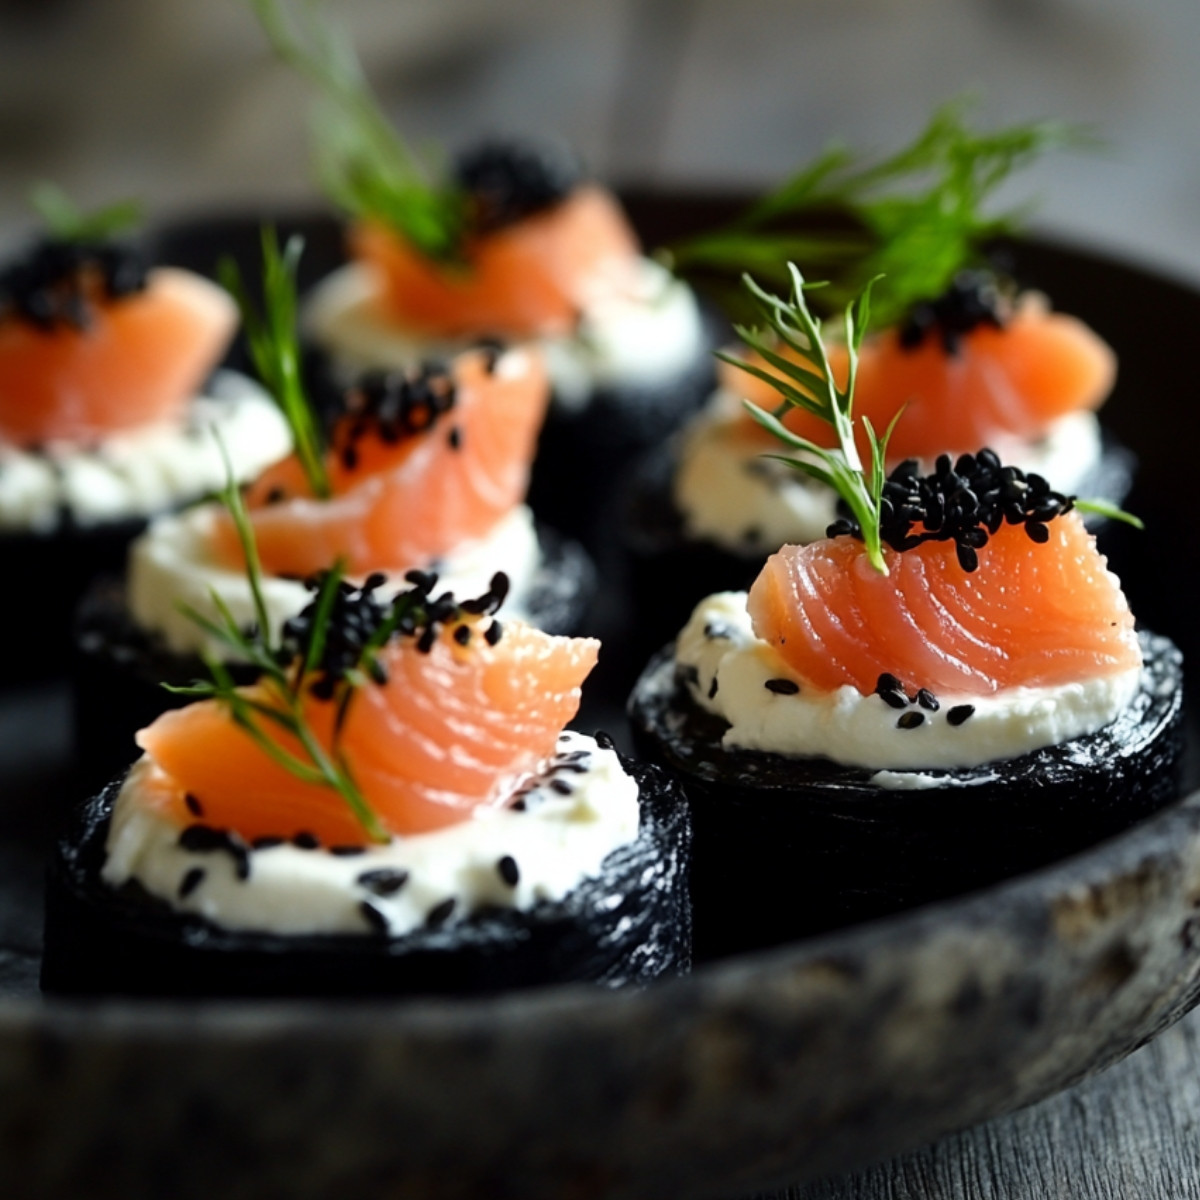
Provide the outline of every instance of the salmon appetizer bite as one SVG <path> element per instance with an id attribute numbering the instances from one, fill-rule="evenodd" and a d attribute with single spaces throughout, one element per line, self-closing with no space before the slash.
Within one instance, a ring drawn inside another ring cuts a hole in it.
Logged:
<path id="1" fill-rule="evenodd" d="M 336 40 L 308 7 L 276 0 L 255 0 L 260 20 L 281 59 L 318 82 L 321 101 L 317 156 L 329 198 L 346 214 L 348 263 L 318 285 L 306 304 L 305 329 L 318 354 L 316 377 L 325 393 L 335 392 L 365 369 L 408 369 L 429 356 L 445 358 L 480 340 L 536 345 L 544 356 L 551 384 L 551 406 L 533 481 L 534 509 L 571 533 L 588 535 L 625 455 L 664 437 L 699 406 L 714 384 L 708 334 L 692 289 L 643 252 L 627 217 L 613 194 L 584 174 L 576 157 L 558 146 L 494 137 L 447 157 L 447 166 L 432 171 L 404 144 L 357 71 L 351 99 L 345 74 L 327 50 Z"/>
<path id="2" fill-rule="evenodd" d="M 943 453 L 954 459 L 988 446 L 1006 463 L 1054 481 L 1056 487 L 1120 504 L 1132 482 L 1133 456 L 1102 431 L 1097 415 L 1117 382 L 1117 357 L 1101 335 L 1004 271 L 989 255 L 997 235 L 1012 231 L 1012 219 L 986 214 L 984 201 L 1013 168 L 1064 137 L 1061 127 L 1046 123 L 978 133 L 967 124 L 960 106 L 945 106 L 912 144 L 883 162 L 861 166 L 843 152 L 831 151 L 724 229 L 681 246 L 680 263 L 714 266 L 740 245 L 775 278 L 787 282 L 783 260 L 773 263 L 770 251 L 793 228 L 809 259 L 800 263 L 813 286 L 811 302 L 829 323 L 822 333 L 832 373 L 844 386 L 849 370 L 848 335 L 839 326 L 839 304 L 872 279 L 872 331 L 856 354 L 855 409 L 859 454 L 867 452 L 866 423 L 879 433 L 893 425 L 887 467 L 914 458 L 927 473 Z M 743 294 L 736 311 L 751 311 L 743 347 L 720 355 L 719 388 L 637 490 L 627 539 L 639 563 L 639 592 L 679 595 L 669 607 L 677 626 L 700 593 L 747 586 L 767 556 L 781 546 L 818 540 L 836 516 L 836 491 L 776 460 L 774 437 L 750 416 L 748 405 L 774 412 L 792 432 L 825 449 L 837 445 L 830 427 L 800 406 L 781 407 L 780 387 L 807 392 L 809 383 L 788 376 L 787 367 L 803 363 L 810 347 L 770 330 L 756 338 L 757 298 Z M 1105 518 L 1092 512 L 1088 524 L 1101 533 Z M 689 595 L 668 587 L 670 579 L 685 580 Z"/>
<path id="3" fill-rule="evenodd" d="M 460 601 L 420 573 L 388 600 L 375 580 L 356 588 L 335 571 L 311 580 L 312 602 L 288 624 L 278 648 L 226 618 L 221 631 L 265 668 L 256 684 L 237 688 L 223 669 L 190 690 L 197 702 L 162 715 L 137 736 L 144 753 L 125 778 L 86 806 L 60 849 L 48 902 L 43 984 L 50 991 L 174 994 L 390 993 L 489 990 L 562 980 L 637 984 L 687 967 L 690 941 L 686 884 L 687 810 L 672 786 L 654 770 L 623 761 L 606 738 L 566 732 L 600 648 L 595 640 L 552 636 L 498 612 L 509 585 L 499 574 L 481 596 Z"/>
<path id="4" fill-rule="evenodd" d="M 1096 507 L 1114 519 L 1135 520 L 1108 505 L 1058 492 L 1043 476 L 1005 464 L 993 449 L 938 459 L 928 473 L 915 458 L 883 471 L 895 431 L 853 423 L 855 383 L 866 376 L 865 300 L 847 312 L 846 370 L 824 345 L 797 272 L 790 302 L 776 301 L 769 317 L 782 337 L 811 347 L 780 380 L 773 412 L 755 410 L 760 425 L 793 465 L 836 488 L 841 512 L 822 539 L 784 547 L 768 558 L 748 592 L 723 592 L 701 600 L 674 644 L 652 661 L 631 697 L 630 712 L 642 751 L 677 772 L 697 808 L 697 944 L 727 950 L 740 936 L 728 914 L 723 853 L 759 855 L 754 909 L 776 911 L 780 890 L 812 868 L 801 909 L 775 921 L 764 942 L 909 906 L 1021 872 L 1119 830 L 1177 796 L 1182 747 L 1180 654 L 1167 640 L 1136 629 L 1128 603 L 1082 518 Z M 795 430 L 822 425 L 821 445 Z"/>
<path id="5" fill-rule="evenodd" d="M 95 590 L 81 613 L 77 678 L 81 755 L 92 781 L 108 777 L 133 756 L 132 733 L 171 702 L 159 679 L 182 685 L 194 677 L 204 656 L 217 656 L 248 681 L 257 669 L 211 629 L 227 613 L 241 624 L 260 623 L 266 637 L 277 641 L 286 625 L 309 601 L 306 579 L 337 564 L 355 583 L 398 586 L 409 571 L 419 571 L 459 594 L 482 590 L 498 571 L 511 583 L 510 610 L 555 634 L 574 632 L 585 614 L 593 570 L 583 549 L 536 524 L 524 500 L 530 465 L 549 395 L 544 366 L 535 348 L 466 350 L 446 363 L 428 362 L 407 371 L 369 373 L 344 393 L 340 410 L 327 424 L 310 404 L 293 368 L 299 355 L 294 324 L 296 241 L 283 251 L 268 233 L 264 245 L 269 317 L 261 317 L 247 303 L 238 279 L 228 279 L 244 303 L 250 340 L 259 368 L 293 425 L 297 449 L 245 487 L 240 525 L 218 501 L 155 522 L 131 547 L 126 588 Z M 249 557 L 262 575 L 257 595 L 246 577 Z"/>
<path id="6" fill-rule="evenodd" d="M 34 607 L 19 594 L 7 596 L 0 609 L 25 621 L 37 646 L 51 646 L 57 662 L 68 644 L 69 614 L 90 576 L 119 567 L 130 538 L 152 517 L 198 499 L 220 486 L 226 472 L 213 430 L 223 439 L 234 476 L 242 481 L 287 454 L 291 444 L 288 426 L 264 391 L 242 375 L 218 369 L 238 325 L 237 307 L 221 287 L 193 273 L 169 267 L 150 267 L 136 248 L 112 236 L 123 209 L 80 215 L 55 191 L 49 231 L 0 271 L 0 538 L 6 542 L 10 566 L 47 583 Z"/>

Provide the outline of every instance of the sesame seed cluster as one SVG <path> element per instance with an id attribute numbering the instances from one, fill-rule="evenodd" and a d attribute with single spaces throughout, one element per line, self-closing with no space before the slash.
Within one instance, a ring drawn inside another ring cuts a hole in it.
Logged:
<path id="1" fill-rule="evenodd" d="M 458 601 L 450 590 L 433 597 L 438 578 L 435 572 L 412 570 L 403 577 L 412 586 L 397 593 L 390 602 L 379 599 L 377 592 L 388 580 L 382 572 L 371 573 L 359 586 L 342 579 L 334 592 L 328 612 L 321 614 L 319 595 L 326 575 L 320 574 L 305 581 L 306 586 L 318 595 L 297 615 L 284 623 L 281 656 L 285 665 L 308 662 L 315 643 L 319 652 L 312 667 L 318 676 L 309 689 L 317 699 L 332 699 L 337 685 L 361 665 L 380 686 L 387 682 L 386 666 L 376 656 L 363 654 L 387 621 L 400 613 L 390 637 L 414 637 L 418 652 L 429 653 L 443 627 L 455 625 L 454 638 L 461 645 L 469 644 L 473 627 L 462 620 L 468 616 L 493 616 L 509 593 L 509 578 L 501 571 L 492 576 L 488 590 L 478 597 Z M 490 645 L 496 645 L 503 633 L 501 624 L 493 619 L 481 636 Z"/>
<path id="2" fill-rule="evenodd" d="M 85 330 L 92 324 L 91 306 L 98 295 L 108 300 L 120 299 L 145 290 L 147 267 L 142 256 L 131 247 L 113 242 L 73 241 L 41 239 L 24 255 L 0 271 L 0 311 L 7 309 L 45 332 L 64 327 Z"/>
<path id="3" fill-rule="evenodd" d="M 976 454 L 963 454 L 953 461 L 947 453 L 938 457 L 934 471 L 922 476 L 917 460 L 906 460 L 892 471 L 884 485 L 881 507 L 881 537 L 894 550 L 905 552 L 929 541 L 954 541 L 959 566 L 968 573 L 978 569 L 978 552 L 1004 524 L 1022 525 L 1033 542 L 1044 543 L 1049 539 L 1048 522 L 1074 508 L 1074 498 L 1053 490 L 1043 476 L 1002 464 L 997 454 L 987 447 Z M 861 528 L 848 516 L 842 516 L 828 527 L 827 536 L 861 536 Z"/>

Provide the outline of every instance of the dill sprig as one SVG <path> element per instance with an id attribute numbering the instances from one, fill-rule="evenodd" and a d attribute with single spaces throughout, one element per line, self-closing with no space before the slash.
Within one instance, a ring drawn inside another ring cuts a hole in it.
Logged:
<path id="1" fill-rule="evenodd" d="M 809 276 L 828 280 L 820 305 L 827 314 L 843 310 L 876 276 L 885 276 L 873 299 L 878 324 L 889 325 L 901 320 L 914 303 L 942 295 L 960 270 L 984 265 L 986 244 L 1015 229 L 1024 210 L 986 215 L 985 202 L 1015 169 L 1053 147 L 1087 142 L 1087 136 L 1078 127 L 1055 121 L 1032 122 L 978 133 L 965 122 L 969 102 L 958 98 L 939 107 L 927 126 L 910 145 L 876 163 L 864 165 L 843 146 L 834 145 L 723 228 L 668 246 L 663 255 L 676 270 L 718 291 L 733 314 L 743 310 L 734 283 L 747 268 L 771 286 L 787 287 L 787 262 L 800 262 Z"/>
<path id="2" fill-rule="evenodd" d="M 270 626 L 262 590 L 261 570 L 252 527 L 223 445 L 218 441 L 226 465 L 227 483 L 221 497 L 232 517 L 243 551 L 257 621 L 248 628 L 242 628 L 215 588 L 209 594 L 219 619 L 215 621 L 185 603 L 180 609 L 202 630 L 260 672 L 259 684 L 266 697 L 260 698 L 237 686 L 227 665 L 207 650 L 203 656 L 212 678 L 186 687 L 163 686 L 172 693 L 201 699 L 214 699 L 227 706 L 235 723 L 244 730 L 264 753 L 302 781 L 330 788 L 342 797 L 370 841 L 385 842 L 389 836 L 356 783 L 339 741 L 351 700 L 385 638 L 363 655 L 355 673 L 347 672 L 340 683 L 332 744 L 327 750 L 309 723 L 305 711 L 306 685 L 326 639 L 333 600 L 342 584 L 343 569 L 340 563 L 321 580 L 309 644 L 298 666 L 288 667 L 293 656 L 270 645 Z M 301 755 L 288 750 L 268 731 L 272 728 L 286 732 L 300 744 Z"/>
<path id="3" fill-rule="evenodd" d="M 314 123 L 316 171 L 323 190 L 336 205 L 353 216 L 381 220 L 428 257 L 444 262 L 458 259 L 467 217 L 467 202 L 460 190 L 443 181 L 431 181 L 429 172 L 401 138 L 373 94 L 350 42 L 320 13 L 320 0 L 248 0 L 277 57 L 315 84 L 321 98 Z"/>
<path id="4" fill-rule="evenodd" d="M 1073 506 L 1082 512 L 1087 513 L 1122 522 L 1140 530 L 1145 530 L 1144 522 L 1134 514 L 1120 508 L 1117 504 L 1105 499 L 1073 497 Z"/>
<path id="5" fill-rule="evenodd" d="M 228 256 L 222 259 L 217 270 L 222 285 L 233 295 L 240 309 L 248 347 L 257 372 L 283 414 L 291 430 L 296 452 L 314 496 L 324 499 L 332 494 L 324 457 L 324 440 L 320 423 L 308 399 L 301 376 L 296 273 L 305 242 L 298 236 L 291 237 L 281 252 L 274 227 L 265 225 L 261 230 L 263 307 L 260 313 L 245 284 L 236 262 Z"/>
<path id="6" fill-rule="evenodd" d="M 854 438 L 853 401 L 860 347 L 869 321 L 873 280 L 846 306 L 844 317 L 849 371 L 844 389 L 837 385 L 821 335 L 821 323 L 808 308 L 805 279 L 794 263 L 787 264 L 792 291 L 789 301 L 765 291 L 746 273 L 742 281 L 767 329 L 736 327 L 743 342 L 773 368 L 774 372 L 721 351 L 718 357 L 769 384 L 781 395 L 781 402 L 771 413 L 748 401 L 743 402 L 750 415 L 784 444 L 811 457 L 769 455 L 830 487 L 849 508 L 860 529 L 870 563 L 882 574 L 888 574 L 881 537 L 881 503 L 885 478 L 886 447 L 901 412 L 896 414 L 880 438 L 867 417 L 862 418 L 871 456 L 865 471 Z M 786 428 L 781 419 L 791 408 L 801 408 L 829 424 L 835 431 L 839 449 L 828 450 Z M 790 349 L 800 361 L 779 352 L 782 346 Z"/>
<path id="7" fill-rule="evenodd" d="M 141 205 L 133 199 L 122 200 L 90 212 L 80 209 L 58 185 L 48 181 L 40 181 L 31 187 L 28 198 L 29 203 L 40 218 L 55 241 L 75 243 L 102 242 L 131 229 L 141 222 L 143 215 Z"/>

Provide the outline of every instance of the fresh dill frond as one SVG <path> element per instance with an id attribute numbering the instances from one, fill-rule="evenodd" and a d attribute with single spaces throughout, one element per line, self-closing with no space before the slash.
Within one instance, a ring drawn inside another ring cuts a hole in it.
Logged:
<path id="1" fill-rule="evenodd" d="M 844 317 L 849 370 L 844 388 L 837 385 L 821 335 L 821 323 L 808 306 L 805 278 L 795 264 L 788 263 L 791 297 L 787 301 L 764 290 L 747 273 L 742 281 L 766 329 L 736 328 L 745 345 L 758 354 L 774 371 L 720 351 L 718 357 L 772 386 L 780 394 L 781 402 L 771 413 L 748 401 L 743 402 L 751 417 L 786 445 L 807 455 L 804 459 L 785 455 L 769 455 L 831 488 L 849 507 L 860 529 L 870 563 L 882 574 L 889 574 L 882 550 L 881 511 L 887 445 L 900 412 L 880 437 L 865 417 L 863 422 L 871 458 L 865 471 L 854 437 L 853 398 L 857 375 L 859 351 L 870 317 L 873 280 L 846 306 Z M 833 427 L 839 449 L 828 450 L 789 430 L 781 419 L 791 408 L 801 408 Z M 788 348 L 796 358 L 779 352 Z"/>
<path id="2" fill-rule="evenodd" d="M 253 600 L 255 623 L 243 629 L 215 588 L 209 598 L 219 618 L 215 621 L 187 604 L 180 605 L 181 611 L 211 638 L 229 648 L 240 661 L 247 662 L 259 671 L 259 695 L 237 686 L 226 664 L 216 655 L 206 651 L 203 657 L 212 679 L 185 687 L 163 686 L 174 694 L 200 699 L 213 699 L 227 707 L 233 719 L 268 757 L 305 782 L 331 788 L 345 801 L 369 840 L 383 842 L 389 836 L 359 788 L 337 742 L 355 688 L 366 680 L 362 672 L 340 681 L 346 695 L 339 698 L 340 708 L 332 745 L 326 749 L 308 721 L 304 703 L 327 639 L 333 600 L 342 585 L 344 570 L 340 563 L 323 578 L 304 653 L 294 655 L 271 643 L 271 629 L 262 586 L 262 574 L 253 528 L 234 478 L 226 450 L 218 435 L 217 441 L 226 467 L 226 485 L 221 497 L 234 523 L 244 554 L 246 574 Z M 300 745 L 299 755 L 282 746 L 268 727 L 287 733 Z"/>
<path id="3" fill-rule="evenodd" d="M 1122 509 L 1118 505 L 1104 499 L 1075 497 L 1073 501 L 1074 507 L 1082 512 L 1100 516 L 1127 524 L 1140 531 L 1145 529 L 1144 522 L 1134 514 Z"/>
<path id="4" fill-rule="evenodd" d="M 257 372 L 288 423 L 292 433 L 296 453 L 315 497 L 329 498 L 331 488 L 325 464 L 322 428 L 307 395 L 302 378 L 298 327 L 297 266 L 305 245 L 299 236 L 291 237 L 281 252 L 275 227 L 265 226 L 261 229 L 263 306 L 260 313 L 233 258 L 224 257 L 218 265 L 218 278 L 239 305 L 248 347 Z"/>
<path id="5" fill-rule="evenodd" d="M 321 98 L 314 118 L 315 162 L 319 182 L 332 202 L 351 216 L 381 221 L 428 257 L 440 261 L 457 261 L 466 225 L 467 201 L 459 189 L 430 172 L 403 140 L 375 98 L 351 43 L 324 17 L 319 0 L 247 0 L 278 58 L 314 84 Z"/>
<path id="6" fill-rule="evenodd" d="M 942 295 L 959 271 L 985 265 L 988 242 L 1015 231 L 1023 211 L 987 214 L 985 204 L 1012 172 L 1051 148 L 1085 143 L 1090 139 L 1079 127 L 1056 121 L 1029 122 L 981 133 L 967 124 L 968 100 L 956 99 L 940 106 L 918 138 L 895 154 L 865 165 L 842 146 L 831 147 L 724 227 L 666 247 L 661 256 L 680 273 L 716 291 L 734 316 L 745 310 L 733 282 L 748 268 L 770 286 L 788 287 L 787 262 L 799 262 L 808 275 L 828 281 L 819 305 L 827 315 L 843 310 L 876 276 L 884 277 L 873 298 L 878 324 L 889 325 L 901 320 L 914 303 Z"/>
<path id="7" fill-rule="evenodd" d="M 101 242 L 136 227 L 143 219 L 142 207 L 137 201 L 130 199 L 119 201 L 90 212 L 80 209 L 60 186 L 48 181 L 40 181 L 31 187 L 28 198 L 29 203 L 42 221 L 53 239 L 64 242 Z"/>

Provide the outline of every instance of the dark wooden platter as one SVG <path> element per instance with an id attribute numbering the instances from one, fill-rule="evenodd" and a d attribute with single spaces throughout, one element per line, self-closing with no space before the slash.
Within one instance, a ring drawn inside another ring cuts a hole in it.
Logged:
<path id="1" fill-rule="evenodd" d="M 205 1004 L 49 1003 L 36 992 L 41 865 L 60 807 L 68 801 L 69 707 L 60 682 L 0 693 L 0 1187 L 2 1195 L 227 1197 L 420 1196 L 724 1196 L 861 1165 L 1038 1099 L 1114 1062 L 1176 1019 L 1200 997 L 1200 795 L 1176 805 L 1115 840 L 984 893 L 775 950 L 704 965 L 690 977 L 631 994 L 561 987 L 472 1002 Z M 1123 576 L 1137 613 L 1193 654 L 1191 447 L 1200 430 L 1183 351 L 1200 320 L 1200 295 L 1165 279 L 1064 246 L 1030 240 L 1015 247 L 1020 274 L 1093 324 L 1120 352 L 1121 380 L 1105 420 L 1142 458 L 1142 477 L 1130 505 L 1149 520 L 1149 533 L 1120 545 Z M 256 223 L 244 216 L 181 223 L 162 232 L 165 256 L 209 270 L 224 243 L 253 261 Z M 727 199 L 630 196 L 631 208 L 648 243 L 729 210 Z M 328 218 L 279 219 L 308 231 L 310 278 L 338 259 L 337 238 Z M 598 696 L 588 717 L 612 724 L 617 695 Z"/>

